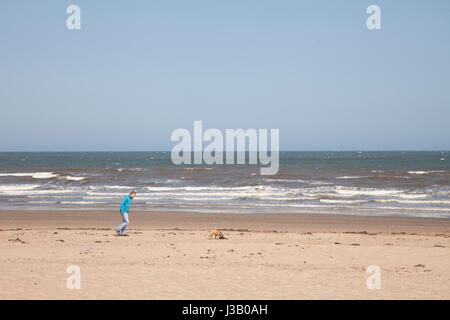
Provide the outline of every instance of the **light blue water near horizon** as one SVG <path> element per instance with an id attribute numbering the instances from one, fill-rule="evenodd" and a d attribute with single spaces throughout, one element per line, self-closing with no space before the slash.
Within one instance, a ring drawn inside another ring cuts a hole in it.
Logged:
<path id="1" fill-rule="evenodd" d="M 450 151 L 418 152 L 408 151 L 370 152 L 360 151 L 280 152 L 280 168 L 278 174 L 273 176 L 261 176 L 257 165 L 189 165 L 177 166 L 172 163 L 168 151 L 155 152 L 16 152 L 0 153 L 0 209 L 98 209 L 117 210 L 122 197 L 132 190 L 139 192 L 133 204 L 133 210 L 184 211 L 245 213 L 284 212 L 433 217 L 450 218 Z"/>

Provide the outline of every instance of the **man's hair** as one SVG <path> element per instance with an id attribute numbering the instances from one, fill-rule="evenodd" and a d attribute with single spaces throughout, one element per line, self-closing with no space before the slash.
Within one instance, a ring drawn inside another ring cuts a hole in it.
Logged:
<path id="1" fill-rule="evenodd" d="M 132 191 L 131 190 L 130 195 L 134 193 L 135 194 L 137 193 L 134 191 Z"/>

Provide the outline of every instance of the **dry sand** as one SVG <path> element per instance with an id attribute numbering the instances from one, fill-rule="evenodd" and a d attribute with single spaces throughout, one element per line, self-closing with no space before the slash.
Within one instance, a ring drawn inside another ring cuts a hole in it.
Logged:
<path id="1" fill-rule="evenodd" d="M 113 229 L 121 222 L 120 213 L 101 211 L 0 211 L 0 299 L 450 299 L 450 219 L 434 219 L 292 214 L 258 214 L 252 215 L 176 213 L 170 212 L 132 212 L 130 216 L 129 237 L 117 237 Z M 367 278 L 366 267 L 377 264 L 381 270 L 381 290 L 368 290 L 366 283 Z M 67 267 L 71 265 L 78 265 L 81 271 L 81 289 L 68 290 L 66 283 L 68 276 Z M 207 240 L 209 228 L 224 230 L 227 240 Z"/>

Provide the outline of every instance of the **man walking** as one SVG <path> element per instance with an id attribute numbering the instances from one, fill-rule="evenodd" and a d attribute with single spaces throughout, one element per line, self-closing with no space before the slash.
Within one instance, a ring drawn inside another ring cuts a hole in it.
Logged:
<path id="1" fill-rule="evenodd" d="M 121 203 L 120 212 L 122 214 L 123 222 L 116 230 L 119 236 L 127 236 L 129 235 L 124 232 L 126 228 L 129 223 L 129 219 L 128 214 L 129 216 L 129 211 L 132 199 L 136 196 L 136 192 L 132 191 L 130 194 L 124 197 Z"/>

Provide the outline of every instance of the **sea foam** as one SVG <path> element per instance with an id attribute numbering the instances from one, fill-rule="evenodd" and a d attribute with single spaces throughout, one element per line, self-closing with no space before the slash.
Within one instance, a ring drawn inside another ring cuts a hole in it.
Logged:
<path id="1" fill-rule="evenodd" d="M 7 176 L 16 177 L 31 177 L 35 179 L 48 179 L 59 176 L 58 175 L 52 172 L 33 172 L 31 173 L 1 173 L 0 176 L 7 177 Z"/>

